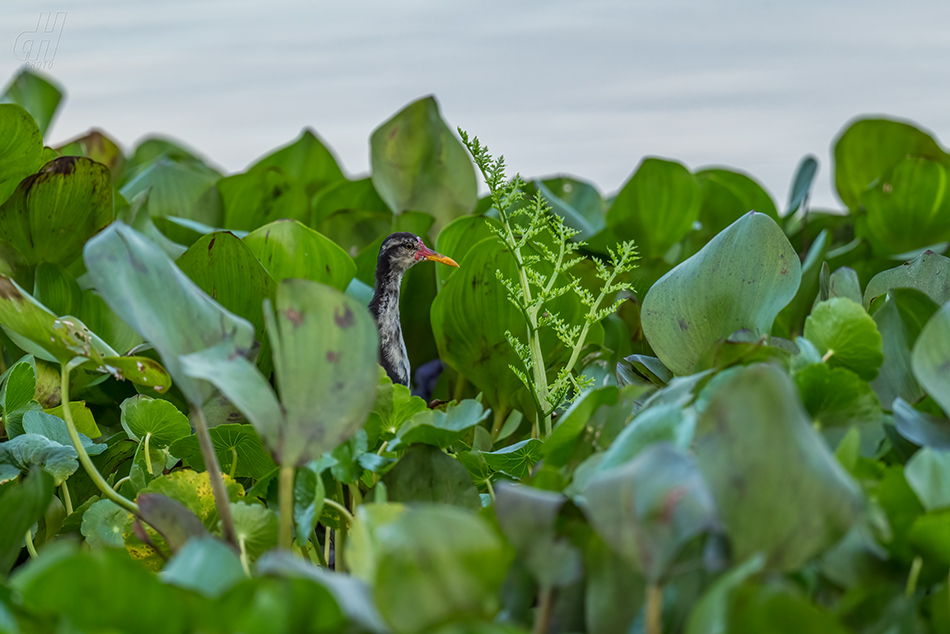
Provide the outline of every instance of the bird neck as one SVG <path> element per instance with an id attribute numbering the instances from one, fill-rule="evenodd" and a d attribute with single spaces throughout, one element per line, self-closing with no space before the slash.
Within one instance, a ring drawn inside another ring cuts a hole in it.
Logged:
<path id="1" fill-rule="evenodd" d="M 410 368 L 401 329 L 399 305 L 400 288 L 404 272 L 378 266 L 373 297 L 369 306 L 370 311 L 376 322 L 379 334 L 380 354 L 380 362 L 393 382 L 408 385 Z"/>

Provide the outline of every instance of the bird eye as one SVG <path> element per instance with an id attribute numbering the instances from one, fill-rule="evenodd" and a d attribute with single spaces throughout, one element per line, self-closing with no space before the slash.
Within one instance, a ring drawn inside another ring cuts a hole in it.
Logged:
<path id="1" fill-rule="evenodd" d="M 404 245 L 403 245 L 406 250 L 411 250 L 413 249 L 413 245 L 410 243 L 404 243 Z"/>

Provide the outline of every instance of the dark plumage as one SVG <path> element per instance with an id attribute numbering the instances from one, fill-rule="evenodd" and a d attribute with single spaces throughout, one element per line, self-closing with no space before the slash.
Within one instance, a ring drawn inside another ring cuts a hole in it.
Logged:
<path id="1" fill-rule="evenodd" d="M 394 383 L 409 385 L 410 375 L 410 366 L 401 329 L 399 305 L 400 286 L 405 272 L 418 262 L 425 259 L 443 263 L 452 266 L 459 266 L 454 260 L 430 250 L 424 244 L 421 238 L 409 232 L 398 232 L 390 235 L 382 243 L 378 257 L 375 280 L 374 295 L 368 307 L 376 322 L 379 334 L 379 351 L 380 363 Z"/>

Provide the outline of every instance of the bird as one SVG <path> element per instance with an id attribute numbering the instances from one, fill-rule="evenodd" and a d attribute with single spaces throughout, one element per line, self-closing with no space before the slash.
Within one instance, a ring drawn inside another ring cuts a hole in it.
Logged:
<path id="1" fill-rule="evenodd" d="M 375 274 L 374 294 L 368 307 L 376 323 L 379 336 L 379 357 L 380 363 L 393 383 L 409 386 L 410 376 L 410 365 L 401 328 L 399 303 L 401 282 L 406 271 L 420 261 L 429 260 L 455 267 L 460 266 L 451 258 L 437 253 L 426 247 L 421 238 L 409 232 L 396 232 L 384 239 L 380 247 Z"/>

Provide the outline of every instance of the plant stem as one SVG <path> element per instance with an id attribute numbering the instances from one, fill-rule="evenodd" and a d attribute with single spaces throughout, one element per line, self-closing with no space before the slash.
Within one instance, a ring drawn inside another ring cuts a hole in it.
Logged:
<path id="1" fill-rule="evenodd" d="M 145 459 L 147 470 L 150 475 L 154 477 L 154 473 L 150 456 L 150 445 L 149 447 L 151 433 L 150 432 L 146 434 L 144 441 L 144 445 Z"/>
<path id="2" fill-rule="evenodd" d="M 239 549 L 237 537 L 228 497 L 220 467 L 208 429 L 202 408 L 190 403 L 193 424 L 208 474 L 221 524 L 223 539 L 235 549 Z"/>
<path id="3" fill-rule="evenodd" d="M 453 393 L 453 399 L 457 401 L 461 401 L 463 395 L 466 384 L 466 380 L 463 374 L 458 374 Z"/>
<path id="4" fill-rule="evenodd" d="M 922 568 L 923 562 L 922 557 L 918 556 L 913 561 L 905 588 L 905 595 L 908 599 L 915 593 L 918 579 Z"/>
<path id="5" fill-rule="evenodd" d="M 331 498 L 324 498 L 324 504 L 333 508 L 336 510 L 346 519 L 347 523 L 353 523 L 354 517 L 344 505 Z"/>
<path id="6" fill-rule="evenodd" d="M 340 572 L 346 572 L 346 568 L 344 558 L 344 551 L 347 534 L 347 530 L 345 526 L 343 526 L 336 531 L 335 552 L 335 571 Z"/>
<path id="7" fill-rule="evenodd" d="M 318 541 L 314 535 L 313 540 L 313 549 L 317 556 L 318 563 L 321 567 L 325 568 L 329 568 L 327 560 L 323 549 L 321 549 Z"/>
<path id="8" fill-rule="evenodd" d="M 331 542 L 331 529 L 328 525 L 325 528 L 324 555 L 324 560 L 328 569 L 329 569 L 329 554 Z"/>
<path id="9" fill-rule="evenodd" d="M 645 628 L 646 634 L 662 634 L 662 586 L 652 583 L 647 586 L 646 593 L 646 619 Z"/>
<path id="10" fill-rule="evenodd" d="M 348 488 L 350 495 L 350 502 L 351 512 L 355 514 L 357 506 L 362 503 L 362 495 L 359 488 L 359 484 L 348 484 Z"/>
<path id="11" fill-rule="evenodd" d="M 131 479 L 131 476 L 126 476 L 120 479 L 112 486 L 113 490 L 118 491 L 118 490 L 121 486 L 123 484 Z"/>
<path id="12" fill-rule="evenodd" d="M 245 536 L 241 535 L 239 539 L 240 559 L 241 564 L 244 571 L 249 578 L 251 575 L 245 542 Z"/>
<path id="13" fill-rule="evenodd" d="M 69 405 L 69 370 L 67 365 L 61 365 L 61 395 L 63 406 L 63 415 L 73 446 L 77 453 L 80 462 L 92 481 L 103 494 L 108 499 L 136 515 L 140 517 L 138 505 L 121 495 L 109 485 L 92 462 L 81 441 L 73 419 Z"/>
<path id="14" fill-rule="evenodd" d="M 552 605 L 553 591 L 552 587 L 544 587 L 539 590 L 538 606 L 536 612 L 532 634 L 546 634 L 549 629 Z"/>
<path id="15" fill-rule="evenodd" d="M 38 555 L 33 542 L 32 535 L 32 529 L 27 529 L 25 536 L 25 542 L 27 550 L 31 558 L 35 559 Z"/>
<path id="16" fill-rule="evenodd" d="M 293 465 L 281 465 L 279 475 L 279 548 L 287 550 L 291 550 L 293 541 L 294 475 L 295 471 Z"/>
<path id="17" fill-rule="evenodd" d="M 492 440 L 495 441 L 500 433 L 508 416 L 503 412 L 501 408 L 496 408 L 493 417 L 493 423 L 491 433 Z"/>
<path id="18" fill-rule="evenodd" d="M 64 505 L 66 514 L 67 516 L 73 514 L 73 507 L 71 498 L 69 490 L 65 480 L 61 485 L 61 491 L 62 501 Z"/>

